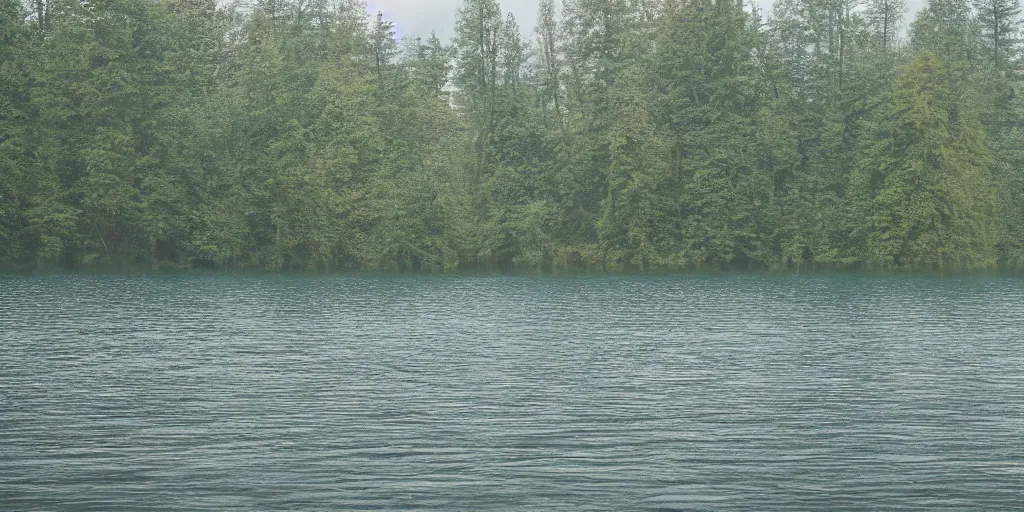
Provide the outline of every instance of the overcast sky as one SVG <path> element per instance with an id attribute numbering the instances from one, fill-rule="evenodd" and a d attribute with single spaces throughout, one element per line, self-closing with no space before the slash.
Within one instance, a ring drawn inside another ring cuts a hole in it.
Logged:
<path id="1" fill-rule="evenodd" d="M 436 31 L 443 40 L 454 36 L 454 22 L 456 9 L 464 0 L 367 0 L 372 13 L 383 12 L 386 18 L 395 22 L 399 37 L 410 35 L 429 36 L 431 31 Z M 535 26 L 536 12 L 539 0 L 499 0 L 504 13 L 512 12 L 518 20 L 525 35 L 532 35 Z M 927 0 L 909 0 L 910 11 L 915 12 Z M 764 0 L 760 3 L 770 10 L 771 0 Z"/>

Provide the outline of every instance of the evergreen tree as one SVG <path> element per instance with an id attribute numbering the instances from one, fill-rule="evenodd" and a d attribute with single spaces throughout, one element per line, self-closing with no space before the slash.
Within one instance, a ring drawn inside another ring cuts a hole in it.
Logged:
<path id="1" fill-rule="evenodd" d="M 2 0 L 0 4 L 0 264 L 16 261 L 21 255 L 23 233 L 26 221 L 23 209 L 34 187 L 27 172 L 31 161 L 25 154 L 26 113 L 28 101 L 30 42 L 30 30 L 22 23 L 26 15 L 15 0 Z"/>
<path id="2" fill-rule="evenodd" d="M 460 90 L 460 102 L 471 120 L 473 146 L 475 155 L 474 162 L 478 174 L 487 175 L 493 151 L 491 147 L 494 127 L 501 54 L 501 39 L 503 22 L 497 0 L 466 0 L 458 12 L 456 23 L 456 64 L 454 85 Z"/>
<path id="3" fill-rule="evenodd" d="M 765 187 L 753 158 L 753 117 L 758 110 L 759 94 L 755 87 L 756 67 L 751 57 L 755 43 L 748 16 L 739 3 L 727 0 L 691 0 L 668 3 L 657 47 L 655 79 L 663 98 L 660 110 L 675 140 L 674 149 L 681 196 L 677 211 L 681 221 L 685 259 L 695 265 L 714 265 L 746 260 L 752 253 L 758 234 L 754 223 Z"/>
<path id="4" fill-rule="evenodd" d="M 875 184 L 873 212 L 868 218 L 869 229 L 867 258 L 870 263 L 885 266 L 938 268 L 943 269 L 986 268 L 995 265 L 994 193 L 989 174 L 989 156 L 984 140 L 984 132 L 963 92 L 955 89 L 945 66 L 931 52 L 921 52 L 907 68 L 897 82 L 887 122 L 877 142 L 876 157 L 871 163 L 869 182 Z"/>
<path id="5" fill-rule="evenodd" d="M 1018 36 L 1019 31 L 1021 8 L 1018 0 L 976 0 L 974 4 L 977 14 L 978 20 L 982 27 L 983 35 L 987 40 L 992 62 L 997 67 L 1004 67 L 1013 59 L 1017 57 Z"/>
<path id="6" fill-rule="evenodd" d="M 457 14 L 455 40 L 396 38 L 393 24 L 380 15 L 370 19 L 362 0 L 260 0 L 249 8 L 203 0 L 0 1 L 0 265 L 25 267 L 134 265 L 318 269 L 592 268 L 645 270 L 735 266 L 777 268 L 860 265 L 954 269 L 1024 266 L 1024 105 L 1017 82 L 1019 4 L 1002 0 L 931 0 L 905 33 L 903 0 L 779 0 L 767 20 L 737 0 L 563 0 L 541 0 L 535 41 L 524 40 L 514 17 L 502 16 L 497 0 L 465 0 Z"/>

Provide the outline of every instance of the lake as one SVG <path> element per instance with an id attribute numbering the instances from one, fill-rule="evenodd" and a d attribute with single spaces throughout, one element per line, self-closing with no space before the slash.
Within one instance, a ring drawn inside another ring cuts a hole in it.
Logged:
<path id="1" fill-rule="evenodd" d="M 0 276 L 0 510 L 317 510 L 385 509 L 700 510 L 1019 510 L 1024 502 L 1024 280 L 1008 277 L 938 277 L 879 275 L 718 275 L 626 277 L 412 276 L 246 276 L 209 274 L 150 276 Z"/>

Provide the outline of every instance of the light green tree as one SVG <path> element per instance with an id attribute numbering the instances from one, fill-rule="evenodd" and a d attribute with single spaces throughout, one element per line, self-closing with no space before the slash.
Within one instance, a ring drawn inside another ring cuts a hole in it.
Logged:
<path id="1" fill-rule="evenodd" d="M 954 89 L 947 69 L 934 54 L 922 51 L 906 69 L 896 84 L 887 122 L 877 142 L 878 148 L 870 171 L 877 186 L 873 202 L 874 212 L 869 216 L 868 261 L 879 266 L 918 267 L 954 270 L 992 267 L 995 263 L 995 196 L 989 172 L 989 154 L 984 142 L 984 132 L 964 92 Z"/>

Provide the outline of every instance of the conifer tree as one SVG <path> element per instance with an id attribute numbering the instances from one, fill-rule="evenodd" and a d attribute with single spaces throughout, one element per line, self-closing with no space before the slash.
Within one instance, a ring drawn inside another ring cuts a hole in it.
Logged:
<path id="1" fill-rule="evenodd" d="M 934 54 L 924 51 L 917 56 L 897 81 L 887 121 L 877 143 L 877 157 L 871 163 L 877 190 L 874 194 L 873 212 L 869 217 L 868 262 L 881 266 L 922 267 L 942 269 L 987 268 L 995 264 L 994 192 L 989 171 L 990 159 L 984 140 L 984 132 L 964 92 L 954 89 L 947 69 Z"/>

